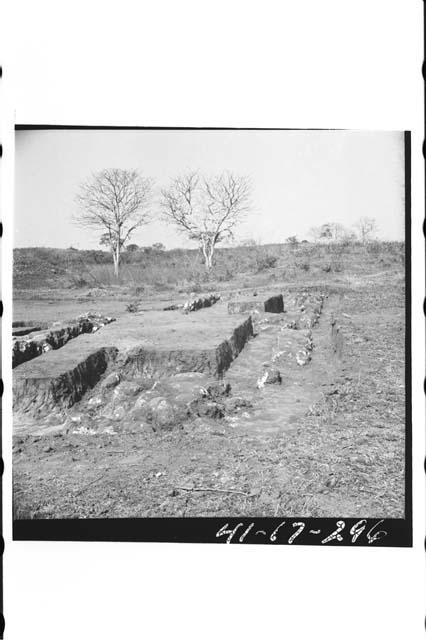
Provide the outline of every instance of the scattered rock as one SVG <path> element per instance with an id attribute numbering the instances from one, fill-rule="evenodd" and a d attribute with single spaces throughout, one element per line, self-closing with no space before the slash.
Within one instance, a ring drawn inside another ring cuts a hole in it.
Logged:
<path id="1" fill-rule="evenodd" d="M 165 399 L 160 397 L 153 400 L 149 402 L 152 417 L 152 421 L 155 427 L 162 429 L 172 429 L 176 422 L 176 418 L 174 409 L 171 403 Z"/>
<path id="2" fill-rule="evenodd" d="M 142 396 L 141 396 L 137 398 L 135 403 L 134 406 L 134 410 L 143 410 L 148 404 L 148 400 Z"/>
<path id="3" fill-rule="evenodd" d="M 111 419 L 115 421 L 122 421 L 125 417 L 127 413 L 126 409 L 122 406 L 117 406 L 114 410 L 112 414 Z"/>
<path id="4" fill-rule="evenodd" d="M 252 407 L 252 403 L 246 399 L 241 397 L 236 396 L 236 397 L 227 398 L 225 401 L 225 409 L 227 413 L 233 413 L 237 411 L 242 408 L 248 408 Z"/>
<path id="5" fill-rule="evenodd" d="M 103 401 L 101 397 L 97 396 L 93 396 L 95 397 L 90 398 L 88 402 L 88 405 L 91 407 L 98 407 L 102 405 L 103 405 Z"/>
<path id="6" fill-rule="evenodd" d="M 132 411 L 132 418 L 138 420 L 142 420 L 152 425 L 154 430 L 161 429 L 167 430 L 172 428 L 180 422 L 184 416 L 182 411 L 162 396 L 158 396 L 150 400 L 142 398 L 138 398 Z"/>
<path id="7" fill-rule="evenodd" d="M 199 297 L 186 301 L 183 306 L 183 312 L 187 313 L 198 310 L 202 308 L 209 307 L 216 303 L 221 297 L 217 294 L 213 294 L 213 293 L 203 297 Z"/>
<path id="8" fill-rule="evenodd" d="M 336 478 L 335 476 L 331 476 L 325 483 L 328 488 L 334 488 L 337 482 Z"/>
<path id="9" fill-rule="evenodd" d="M 126 310 L 130 313 L 135 313 L 140 312 L 142 303 L 140 301 L 136 301 L 136 302 L 129 303 L 126 307 Z"/>
<path id="10" fill-rule="evenodd" d="M 311 355 L 309 351 L 306 349 L 300 349 L 296 354 L 296 361 L 299 366 L 303 366 L 307 364 L 308 364 L 311 359 Z"/>
<path id="11" fill-rule="evenodd" d="M 120 382 L 120 376 L 118 373 L 114 372 L 110 374 L 103 380 L 101 387 L 105 389 L 116 387 Z"/>
<path id="12" fill-rule="evenodd" d="M 143 389 L 141 385 L 135 382 L 129 381 L 124 381 L 114 388 L 114 397 L 119 398 L 129 397 L 138 395 Z"/>
<path id="13" fill-rule="evenodd" d="M 202 401 L 195 404 L 191 404 L 191 408 L 197 416 L 202 417 L 208 417 L 214 419 L 219 419 L 224 417 L 225 413 L 225 409 L 224 405 L 214 401 L 206 400 L 208 401 Z"/>
<path id="14" fill-rule="evenodd" d="M 53 451 L 54 450 L 52 446 L 45 446 L 47 447 L 43 448 L 43 452 L 45 453 L 49 453 Z"/>
<path id="15" fill-rule="evenodd" d="M 200 392 L 201 396 L 213 399 L 224 396 L 229 396 L 231 389 L 231 385 L 228 383 L 215 383 L 205 387 L 201 387 Z"/>
<path id="16" fill-rule="evenodd" d="M 268 367 L 258 379 L 257 382 L 257 388 L 261 389 L 267 384 L 281 384 L 282 380 L 280 372 L 278 369 L 272 367 Z"/>

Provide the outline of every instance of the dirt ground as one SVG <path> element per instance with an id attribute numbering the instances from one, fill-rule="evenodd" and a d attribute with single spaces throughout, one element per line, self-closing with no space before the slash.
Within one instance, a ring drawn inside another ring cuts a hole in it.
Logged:
<path id="1" fill-rule="evenodd" d="M 177 517 L 211 516 L 344 517 L 398 518 L 404 516 L 405 380 L 405 302 L 402 272 L 392 270 L 362 278 L 348 277 L 327 298 L 318 325 L 311 330 L 314 346 L 312 361 L 301 368 L 276 359 L 284 380 L 279 388 L 266 385 L 264 390 L 256 388 L 257 368 L 276 347 L 274 328 L 269 327 L 250 342 L 224 376 L 235 392 L 249 399 L 249 406 L 232 414 L 193 416 L 170 430 L 151 430 L 123 415 L 119 421 L 104 421 L 113 427 L 108 430 L 79 428 L 83 404 L 73 407 L 77 427 L 47 431 L 42 435 L 17 429 L 13 439 L 14 518 Z M 67 318 L 90 309 L 84 302 L 38 300 L 31 304 L 31 320 Z M 345 342 L 339 359 L 330 348 L 331 315 L 337 312 Z M 124 301 L 101 299 L 93 302 L 93 309 L 114 315 L 125 314 Z M 28 319 L 28 300 L 15 300 L 15 319 Z M 245 380 L 243 371 L 253 371 L 252 378 Z"/>

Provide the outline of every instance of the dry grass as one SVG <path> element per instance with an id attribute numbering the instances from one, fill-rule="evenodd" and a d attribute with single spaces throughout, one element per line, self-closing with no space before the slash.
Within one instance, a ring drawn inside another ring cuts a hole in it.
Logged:
<path id="1" fill-rule="evenodd" d="M 382 242 L 364 246 L 357 244 L 348 245 L 344 244 L 327 245 L 301 244 L 296 247 L 282 244 L 220 248 L 216 251 L 213 271 L 207 275 L 199 250 L 179 249 L 167 251 L 130 252 L 123 254 L 120 277 L 118 283 L 114 275 L 110 256 L 107 252 L 66 250 L 40 248 L 16 249 L 14 253 L 14 290 L 24 289 L 61 288 L 80 288 L 100 286 L 109 287 L 119 284 L 126 287 L 151 286 L 157 290 L 180 289 L 198 290 L 215 286 L 241 278 L 265 280 L 282 280 L 303 281 L 307 276 L 311 279 L 334 278 L 338 275 L 347 273 L 363 275 L 380 270 L 393 268 L 400 269 L 403 258 L 403 243 L 388 243 Z"/>

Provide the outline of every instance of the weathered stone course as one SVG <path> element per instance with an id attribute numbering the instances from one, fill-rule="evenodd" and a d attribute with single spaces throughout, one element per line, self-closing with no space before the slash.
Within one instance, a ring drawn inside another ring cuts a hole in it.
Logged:
<path id="1" fill-rule="evenodd" d="M 282 293 L 263 300 L 257 297 L 253 298 L 245 298 L 228 302 L 228 313 L 233 314 L 252 312 L 259 312 L 282 313 L 284 312 L 284 303 Z"/>

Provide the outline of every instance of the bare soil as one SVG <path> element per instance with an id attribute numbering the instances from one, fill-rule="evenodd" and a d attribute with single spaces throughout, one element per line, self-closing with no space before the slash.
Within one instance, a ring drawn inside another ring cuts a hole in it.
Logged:
<path id="1" fill-rule="evenodd" d="M 311 361 L 299 367 L 294 356 L 306 340 L 307 330 L 286 327 L 292 316 L 290 287 L 282 283 L 287 311 L 283 314 L 260 314 L 254 318 L 256 337 L 250 340 L 225 374 L 222 382 L 231 384 L 230 398 L 217 400 L 217 407 L 237 399 L 234 409 L 186 416 L 171 429 L 158 429 L 131 414 L 129 400 L 114 399 L 112 390 L 103 393 L 107 403 L 95 411 L 88 403 L 99 394 L 97 386 L 60 419 L 45 418 L 35 427 L 15 418 L 13 482 L 15 518 L 40 518 L 244 516 L 341 517 L 404 517 L 405 384 L 404 377 L 405 337 L 405 305 L 402 275 L 394 270 L 369 277 L 351 276 L 331 287 L 316 283 L 316 291 L 328 291 L 319 321 L 311 330 L 313 345 Z M 90 310 L 86 304 L 41 300 L 31 304 L 31 320 L 50 321 Z M 194 397 L 213 380 L 202 373 L 198 378 L 159 380 L 159 390 L 167 398 L 178 390 L 182 396 Z M 124 301 L 102 299 L 93 304 L 93 310 L 118 317 L 126 317 Z M 220 305 L 192 313 L 196 326 L 202 317 L 205 328 L 214 328 Z M 281 372 L 281 384 L 256 386 L 265 365 L 274 366 Z M 337 315 L 344 343 L 339 357 L 333 349 L 331 321 Z M 158 296 L 146 301 L 146 309 L 161 308 L 166 299 L 175 302 L 178 297 Z M 24 321 L 24 305 L 15 301 L 15 319 Z M 158 317 L 179 318 L 179 312 L 157 312 Z M 99 339 L 101 332 L 92 337 L 82 336 L 73 341 Z M 118 406 L 124 406 L 124 413 L 114 416 Z M 65 352 L 71 343 L 55 353 Z"/>

